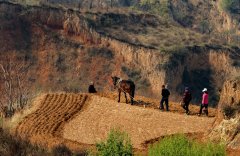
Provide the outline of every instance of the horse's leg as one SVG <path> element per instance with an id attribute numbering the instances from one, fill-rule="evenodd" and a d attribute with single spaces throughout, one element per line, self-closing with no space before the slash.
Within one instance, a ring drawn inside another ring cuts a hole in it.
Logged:
<path id="1" fill-rule="evenodd" d="M 121 91 L 119 89 L 119 95 L 118 102 L 120 102 Z"/>
<path id="2" fill-rule="evenodd" d="M 130 95 L 131 97 L 131 105 L 133 105 L 134 101 L 134 90 L 132 90 Z"/>
<path id="3" fill-rule="evenodd" d="M 128 103 L 127 96 L 127 95 L 124 91 L 126 102 L 127 103 Z"/>
<path id="4" fill-rule="evenodd" d="M 133 101 L 134 103 L 132 95 L 130 93 L 131 99 L 131 105 L 133 105 Z"/>

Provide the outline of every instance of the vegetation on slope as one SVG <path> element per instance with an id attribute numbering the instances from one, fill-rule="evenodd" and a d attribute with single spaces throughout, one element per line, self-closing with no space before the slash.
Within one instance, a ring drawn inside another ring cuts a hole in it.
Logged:
<path id="1" fill-rule="evenodd" d="M 12 136 L 7 132 L 0 128 L 0 155 L 5 156 L 22 155 L 49 155 L 49 153 L 47 151 L 40 147 L 32 145 L 29 142 L 21 140 L 17 138 Z"/>
<path id="2" fill-rule="evenodd" d="M 231 13 L 240 13 L 240 4 L 239 0 L 221 0 L 220 4 L 223 10 L 227 11 Z"/>
<path id="3" fill-rule="evenodd" d="M 88 154 L 85 152 L 72 152 L 70 149 L 63 145 L 60 145 L 55 147 L 51 150 L 46 149 L 40 146 L 35 144 L 36 145 L 31 144 L 29 141 L 23 140 L 17 137 L 10 134 L 7 130 L 2 130 L 4 129 L 0 128 L 0 155 L 3 156 L 77 156 L 75 155 L 84 156 Z"/>
<path id="4" fill-rule="evenodd" d="M 130 140 L 126 133 L 121 132 L 117 130 L 111 130 L 106 141 L 107 142 L 101 142 L 96 144 L 97 150 L 97 155 L 100 156 L 117 156 L 115 155 L 122 156 L 132 156 L 133 154 L 133 148 Z"/>
<path id="5" fill-rule="evenodd" d="M 136 4 L 136 7 L 144 11 L 147 11 L 151 13 L 160 15 L 166 18 L 169 17 L 169 1 L 167 0 L 140 0 L 140 3 Z"/>
<path id="6" fill-rule="evenodd" d="M 226 156 L 226 153 L 225 146 L 220 144 L 206 143 L 199 143 L 195 141 L 189 140 L 186 136 L 182 135 L 176 135 L 178 136 L 167 137 L 162 140 L 158 143 L 150 147 L 149 152 L 149 156 L 196 156 L 203 156 L 201 155 L 207 156 L 211 156 L 215 155 L 220 156 Z"/>

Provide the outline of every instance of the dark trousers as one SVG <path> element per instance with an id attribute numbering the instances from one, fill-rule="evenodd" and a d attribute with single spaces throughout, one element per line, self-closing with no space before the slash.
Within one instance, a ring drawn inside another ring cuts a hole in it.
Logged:
<path id="1" fill-rule="evenodd" d="M 203 108 L 205 108 L 204 112 L 205 112 L 208 117 L 208 104 L 201 104 L 200 107 L 199 115 L 200 114 L 201 116 Z"/>
<path id="2" fill-rule="evenodd" d="M 169 111 L 169 107 L 168 98 L 162 98 L 160 104 L 160 109 L 162 109 L 163 111 L 164 107 L 163 103 L 165 102 L 166 106 L 166 110 Z"/>
<path id="3" fill-rule="evenodd" d="M 181 106 L 186 110 L 186 113 L 189 113 L 189 103 L 191 102 L 183 102 L 185 103 Z"/>

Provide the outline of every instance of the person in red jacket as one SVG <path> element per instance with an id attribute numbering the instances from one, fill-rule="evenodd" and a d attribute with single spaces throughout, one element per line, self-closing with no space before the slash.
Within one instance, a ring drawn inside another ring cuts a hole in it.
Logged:
<path id="1" fill-rule="evenodd" d="M 182 101 L 183 101 L 183 103 L 182 107 L 186 110 L 186 114 L 189 115 L 189 105 L 192 98 L 192 96 L 190 92 L 188 87 L 186 87 L 185 90 Z"/>
<path id="2" fill-rule="evenodd" d="M 202 113 L 203 108 L 205 108 L 204 112 L 205 112 L 208 117 L 208 93 L 207 88 L 205 88 L 201 91 L 203 92 L 202 98 L 202 102 L 200 106 L 199 117 Z"/>

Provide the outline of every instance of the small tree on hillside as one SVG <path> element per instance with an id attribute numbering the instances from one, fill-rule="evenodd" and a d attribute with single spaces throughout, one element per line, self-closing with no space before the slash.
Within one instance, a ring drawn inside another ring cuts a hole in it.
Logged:
<path id="1" fill-rule="evenodd" d="M 200 22 L 199 28 L 201 33 L 208 33 L 208 35 L 211 31 L 210 25 L 208 21 L 206 20 L 204 20 Z"/>
<path id="2" fill-rule="evenodd" d="M 231 13 L 239 13 L 240 9 L 240 4 L 239 0 L 221 0 L 220 5 L 222 9 Z"/>
<path id="3" fill-rule="evenodd" d="M 15 107 L 14 109 L 14 104 L 17 104 L 18 109 L 22 109 L 26 104 L 28 100 L 29 90 L 30 85 L 27 81 L 27 72 L 30 65 L 25 61 L 24 60 L 17 57 L 16 58 L 16 54 L 6 54 L 8 55 L 4 55 L 4 59 L 2 58 L 0 62 L 0 79 L 1 83 L 0 88 L 2 95 L 0 99 L 0 102 L 2 110 L 6 107 L 8 108 L 8 115 L 10 116 L 14 113 Z"/>

